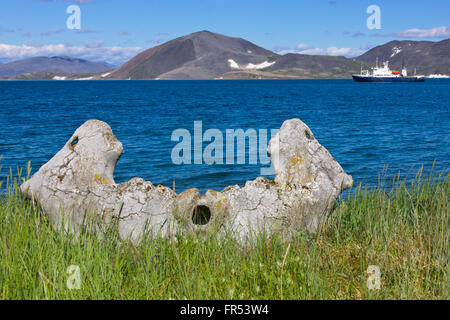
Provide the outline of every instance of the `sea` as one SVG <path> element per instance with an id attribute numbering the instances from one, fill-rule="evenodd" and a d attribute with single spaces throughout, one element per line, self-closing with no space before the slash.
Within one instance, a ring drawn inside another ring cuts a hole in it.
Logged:
<path id="1" fill-rule="evenodd" d="M 319 80 L 216 80 L 194 81 L 0 81 L 0 163 L 0 181 L 31 164 L 31 173 L 35 172 L 61 149 L 79 126 L 89 119 L 97 119 L 107 122 L 123 145 L 124 151 L 117 165 L 114 176 L 116 182 L 121 183 L 137 177 L 181 191 L 196 187 L 203 193 L 208 189 L 220 190 L 230 185 L 241 185 L 262 175 L 273 179 L 267 162 L 266 145 L 271 133 L 275 133 L 286 119 L 299 118 L 308 125 L 316 138 L 354 179 L 355 184 L 371 188 L 387 182 L 400 175 L 401 179 L 412 180 L 422 167 L 423 174 L 436 173 L 448 174 L 450 166 L 450 79 L 428 79 L 423 83 L 354 83 L 349 79 Z M 257 147 L 247 138 L 243 149 L 236 139 L 234 146 L 226 142 L 227 132 L 256 133 L 258 141 Z M 216 149 L 208 148 L 214 140 Z"/>

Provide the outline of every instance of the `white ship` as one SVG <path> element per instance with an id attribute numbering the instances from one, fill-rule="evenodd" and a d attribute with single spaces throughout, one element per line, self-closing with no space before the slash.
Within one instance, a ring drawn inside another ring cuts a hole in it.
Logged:
<path id="1" fill-rule="evenodd" d="M 378 67 L 378 58 L 375 66 L 369 70 L 361 70 L 360 74 L 353 74 L 352 76 L 355 82 L 423 82 L 425 78 L 423 75 L 418 76 L 408 76 L 406 68 L 402 67 L 402 71 L 390 70 L 389 66 L 389 61 L 384 62 L 382 67 Z"/>

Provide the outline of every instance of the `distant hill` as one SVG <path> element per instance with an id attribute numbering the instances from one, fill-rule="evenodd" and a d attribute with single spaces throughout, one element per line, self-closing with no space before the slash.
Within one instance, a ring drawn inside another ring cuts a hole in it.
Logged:
<path id="1" fill-rule="evenodd" d="M 74 73 L 60 72 L 49 71 L 45 72 L 33 72 L 7 77 L 0 78 L 0 80 L 93 80 L 97 74 L 89 73 Z"/>
<path id="2" fill-rule="evenodd" d="M 279 56 L 270 51 L 260 47 L 244 39 L 229 37 L 207 31 L 201 31 L 169 41 L 165 43 L 149 49 L 139 54 L 126 63 L 106 78 L 109 79 L 212 79 L 220 76 L 225 73 L 236 69 L 236 65 L 260 64 Z"/>
<path id="3" fill-rule="evenodd" d="M 419 74 L 434 74 L 438 73 L 445 74 L 450 74 L 450 39 L 446 39 L 438 42 L 426 41 L 392 41 L 374 48 L 368 51 L 362 55 L 356 58 L 356 60 L 366 62 L 374 65 L 377 57 L 379 62 L 388 60 L 391 69 L 400 69 L 403 62 L 407 68 L 409 73 L 412 73 L 415 67 Z"/>
<path id="4" fill-rule="evenodd" d="M 299 68 L 307 70 L 314 70 L 317 72 L 328 72 L 335 68 L 343 68 L 347 63 L 353 64 L 355 63 L 351 60 L 341 56 L 332 56 L 314 55 L 296 54 L 290 53 L 285 55 L 281 56 L 276 60 L 276 64 L 265 69 L 268 70 L 285 70 L 295 68 Z"/>
<path id="5" fill-rule="evenodd" d="M 19 75 L 36 72 L 51 72 L 80 73 L 99 73 L 111 69 L 110 67 L 102 63 L 94 62 L 86 60 L 62 56 L 48 57 L 41 56 L 43 57 L 35 57 L 11 62 L 0 65 L 0 77 L 13 77 Z"/>
<path id="6" fill-rule="evenodd" d="M 122 65 L 114 65 L 109 63 L 105 61 L 98 61 L 96 62 L 102 64 L 107 67 L 109 68 L 107 69 L 115 69 L 121 66 Z"/>
<path id="7" fill-rule="evenodd" d="M 349 59 L 342 56 L 331 56 L 315 55 L 295 54 L 291 53 L 282 56 L 278 56 L 274 64 L 261 70 L 264 72 L 269 72 L 275 75 L 280 76 L 303 78 L 349 78 L 351 74 L 360 71 L 361 63 L 353 59 Z M 363 66 L 367 66 L 364 62 Z"/>

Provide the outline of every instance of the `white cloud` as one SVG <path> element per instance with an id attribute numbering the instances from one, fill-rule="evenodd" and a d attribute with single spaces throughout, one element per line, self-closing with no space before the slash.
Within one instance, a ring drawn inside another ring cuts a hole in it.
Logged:
<path id="1" fill-rule="evenodd" d="M 89 48 L 99 48 L 104 46 L 105 41 L 103 40 L 96 40 L 94 41 L 86 41 L 84 45 L 84 47 Z"/>
<path id="2" fill-rule="evenodd" d="M 401 37 L 422 38 L 441 38 L 450 37 L 450 26 L 440 26 L 442 27 L 438 27 L 430 29 L 421 29 L 415 28 L 406 30 L 396 34 L 397 36 Z"/>
<path id="3" fill-rule="evenodd" d="M 0 60 L 15 60 L 27 58 L 35 56 L 70 56 L 95 61 L 105 61 L 112 64 L 118 65 L 125 62 L 143 50 L 141 47 L 122 47 L 118 46 L 106 47 L 102 47 L 100 43 L 93 45 L 89 42 L 83 46 L 72 46 L 69 44 L 47 44 L 43 45 L 39 44 L 32 44 L 12 45 L 0 43 Z"/>
<path id="4" fill-rule="evenodd" d="M 384 34 L 376 33 L 370 36 L 373 37 L 386 37 L 409 38 L 446 38 L 450 37 L 450 26 L 443 26 L 430 29 L 422 29 L 414 28 L 395 33 L 386 33 Z"/>
<path id="5" fill-rule="evenodd" d="M 312 46 L 308 44 L 304 44 L 302 43 L 297 45 L 297 49 L 302 50 L 308 49 L 312 48 Z"/>
<path id="6" fill-rule="evenodd" d="M 350 48 L 338 48 L 333 46 L 326 49 L 326 53 L 327 55 L 336 56 L 354 56 L 360 54 L 360 51 L 358 50 L 354 50 Z"/>
<path id="7" fill-rule="evenodd" d="M 283 55 L 289 53 L 293 53 L 311 55 L 320 55 L 339 56 L 354 57 L 360 55 L 366 51 L 362 49 L 340 48 L 333 46 L 325 49 L 321 48 L 316 48 L 310 45 L 306 44 L 299 44 L 296 49 L 291 49 L 278 51 L 277 53 Z"/>
<path id="8" fill-rule="evenodd" d="M 311 49 L 301 50 L 297 50 L 296 54 L 297 53 L 298 53 L 310 55 L 325 55 L 325 50 L 324 50 L 320 48 L 309 48 Z"/>

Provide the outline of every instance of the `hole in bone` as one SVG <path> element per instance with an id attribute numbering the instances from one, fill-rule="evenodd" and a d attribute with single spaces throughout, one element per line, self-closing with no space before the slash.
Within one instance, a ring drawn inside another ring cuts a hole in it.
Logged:
<path id="1" fill-rule="evenodd" d="M 204 205 L 197 205 L 193 210 L 192 218 L 192 222 L 196 225 L 205 225 L 210 221 L 211 215 L 211 213 L 210 208 Z"/>
<path id="2" fill-rule="evenodd" d="M 305 131 L 305 135 L 308 140 L 311 138 L 310 133 L 309 135 L 308 131 Z"/>
<path id="3" fill-rule="evenodd" d="M 73 149 L 76 145 L 77 145 L 79 141 L 78 137 L 75 137 L 70 144 Z"/>

